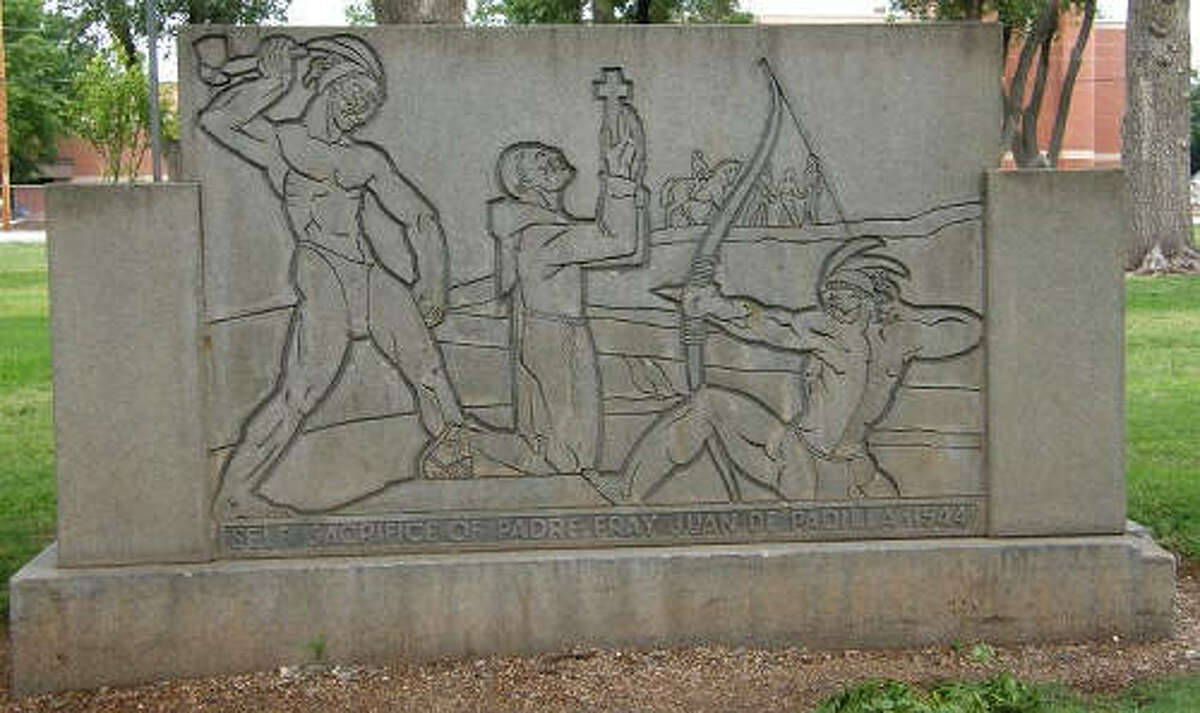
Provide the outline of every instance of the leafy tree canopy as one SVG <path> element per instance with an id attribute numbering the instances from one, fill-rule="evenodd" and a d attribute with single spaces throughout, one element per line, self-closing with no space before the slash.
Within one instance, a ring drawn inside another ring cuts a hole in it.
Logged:
<path id="1" fill-rule="evenodd" d="M 891 10 L 911 16 L 934 20 L 977 20 L 994 13 L 998 16 L 998 20 L 1007 27 L 1020 28 L 1030 27 L 1046 4 L 1045 0 L 890 0 Z"/>
<path id="2" fill-rule="evenodd" d="M 83 71 L 76 78 L 77 99 L 73 128 L 101 154 L 105 164 L 104 178 L 116 182 L 123 174 L 132 181 L 148 147 L 148 82 L 138 57 L 129 62 L 119 47 L 102 49 L 90 59 Z"/>
<path id="3" fill-rule="evenodd" d="M 161 27 L 166 34 L 174 34 L 181 26 L 191 24 L 256 24 L 270 20 L 284 21 L 291 0 L 157 0 L 156 7 Z M 121 49 L 122 55 L 131 64 L 137 62 L 137 40 L 145 36 L 147 0 L 62 0 L 60 5 L 91 27 L 99 28 Z"/>
<path id="4" fill-rule="evenodd" d="M 579 23 L 589 14 L 594 20 L 602 22 L 698 23 L 710 24 L 731 23 L 750 23 L 753 15 L 739 10 L 738 0 L 592 0 L 480 0 L 472 21 L 478 24 L 502 24 Z"/>
<path id="5" fill-rule="evenodd" d="M 1033 30 L 1039 17 L 1046 8 L 1050 0 L 890 0 L 890 8 L 893 12 L 927 20 L 977 20 L 994 15 L 1004 28 L 1006 45 L 1014 40 Z M 1087 0 L 1063 0 L 1058 3 L 1060 10 L 1083 10 Z"/>
<path id="6" fill-rule="evenodd" d="M 74 77 L 82 70 L 94 50 L 82 35 L 78 21 L 47 8 L 42 0 L 4 0 L 4 39 L 6 47 L 6 68 L 11 176 L 16 183 L 37 179 L 37 164 L 55 159 L 57 136 L 65 132 L 71 119 Z"/>

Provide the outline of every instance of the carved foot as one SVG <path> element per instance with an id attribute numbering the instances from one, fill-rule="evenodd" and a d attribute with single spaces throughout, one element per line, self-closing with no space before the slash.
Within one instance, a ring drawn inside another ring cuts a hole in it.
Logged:
<path id="1" fill-rule="evenodd" d="M 857 497 L 875 499 L 894 498 L 901 497 L 898 487 L 891 480 L 884 476 L 877 474 L 873 479 L 866 483 L 855 487 L 856 492 L 852 494 Z"/>
<path id="2" fill-rule="evenodd" d="M 214 501 L 212 512 L 214 519 L 224 522 L 237 519 L 258 518 L 267 518 L 293 515 L 292 511 L 284 507 L 273 504 L 248 490 L 249 489 L 224 489 L 218 495 Z"/>
<path id="3" fill-rule="evenodd" d="M 420 474 L 422 478 L 434 480 L 449 480 L 470 479 L 475 477 L 473 452 L 467 430 L 460 426 L 449 426 L 426 446 L 419 459 Z"/>
<path id="4" fill-rule="evenodd" d="M 613 505 L 631 504 L 635 501 L 628 492 L 629 488 L 624 475 L 620 473 L 604 473 L 591 469 L 584 469 L 581 474 L 597 491 L 604 498 Z"/>

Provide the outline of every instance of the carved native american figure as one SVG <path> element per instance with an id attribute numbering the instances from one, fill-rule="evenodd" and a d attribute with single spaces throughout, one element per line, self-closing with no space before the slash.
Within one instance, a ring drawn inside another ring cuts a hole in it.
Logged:
<path id="1" fill-rule="evenodd" d="M 386 87 L 383 69 L 372 49 L 358 37 L 336 34 L 301 43 L 287 36 L 265 37 L 252 57 L 226 58 L 226 39 L 216 35 L 196 42 L 203 79 L 219 89 L 198 116 L 202 130 L 241 159 L 258 168 L 283 207 L 295 245 L 291 274 L 297 296 L 276 385 L 241 425 L 238 441 L 224 462 L 214 510 L 221 516 L 242 516 L 274 509 L 257 491 L 334 384 L 352 340 L 369 339 L 392 368 L 411 384 L 425 431 L 446 440 L 463 423 L 463 415 L 428 327 L 442 321 L 446 299 L 446 241 L 436 209 L 400 171 L 384 149 L 354 137 L 383 104 Z M 282 120 L 270 118 L 267 111 L 293 89 L 309 94 L 301 116 Z"/>
<path id="2" fill-rule="evenodd" d="M 718 386 L 702 385 L 687 401 L 656 423 L 629 457 L 617 489 L 609 482 L 607 492 L 622 502 L 650 497 L 682 466 L 694 460 L 707 446 L 716 458 L 729 458 L 733 478 L 745 478 L 786 501 L 899 496 L 896 479 L 882 468 L 866 441 L 871 428 L 886 415 L 911 363 L 918 360 L 942 360 L 965 354 L 979 345 L 982 317 L 967 308 L 911 304 L 900 297 L 900 281 L 909 279 L 908 267 L 880 250 L 885 242 L 876 238 L 860 238 L 845 243 L 826 258 L 818 279 L 819 306 L 798 311 L 763 305 L 751 299 L 721 295 L 719 276 L 712 284 L 685 290 L 681 305 L 689 318 L 699 317 L 736 338 L 806 355 L 799 413 L 776 414 L 745 394 Z M 817 476 L 816 458 L 836 465 L 837 475 L 822 482 Z"/>

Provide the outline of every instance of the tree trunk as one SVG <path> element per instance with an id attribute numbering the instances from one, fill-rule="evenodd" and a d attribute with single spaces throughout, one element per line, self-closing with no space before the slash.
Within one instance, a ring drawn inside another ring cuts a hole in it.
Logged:
<path id="1" fill-rule="evenodd" d="M 1085 0 L 1084 13 L 1078 34 L 1070 56 L 1068 67 L 1063 79 L 1048 151 L 1048 162 L 1050 167 L 1056 167 L 1060 156 L 1075 83 L 1082 63 L 1083 53 L 1090 36 L 1096 12 L 1096 0 Z"/>
<path id="2" fill-rule="evenodd" d="M 637 23 L 642 24 L 650 24 L 650 8 L 651 4 L 650 0 L 636 0 L 636 9 L 635 18 Z"/>
<path id="3" fill-rule="evenodd" d="M 1014 161 L 1020 168 L 1045 167 L 1037 143 L 1037 128 L 1049 67 L 1049 53 L 1052 40 L 1059 21 L 1059 4 L 1057 0 L 1050 0 L 1043 9 L 1033 26 L 1024 33 L 1022 49 L 1010 85 L 1002 91 L 1004 118 L 1003 116 L 1002 144 L 1011 150 Z M 1026 103 L 1026 83 L 1036 55 L 1038 61 L 1034 84 Z"/>
<path id="4" fill-rule="evenodd" d="M 1193 270 L 1200 268 L 1200 253 L 1195 249 L 1191 235 L 1189 175 L 1189 70 L 1190 48 L 1187 0 L 1129 0 L 1126 42 L 1127 99 L 1122 131 L 1122 157 L 1127 179 L 1127 205 L 1132 226 L 1126 253 L 1126 268 L 1146 271 Z"/>
<path id="5" fill-rule="evenodd" d="M 102 6 L 102 16 L 107 30 L 112 38 L 122 50 L 126 67 L 133 68 L 139 65 L 137 46 L 135 42 L 133 24 L 136 18 L 133 12 L 133 8 L 121 0 L 106 0 Z"/>
<path id="6" fill-rule="evenodd" d="M 462 25 L 464 21 L 465 0 L 371 0 L 376 23 L 381 24 L 441 24 Z"/>

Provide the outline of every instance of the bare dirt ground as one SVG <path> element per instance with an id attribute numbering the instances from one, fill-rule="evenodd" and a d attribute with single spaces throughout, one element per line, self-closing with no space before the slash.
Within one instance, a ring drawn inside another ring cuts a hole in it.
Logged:
<path id="1" fill-rule="evenodd" d="M 341 667 L 305 672 L 287 670 L 51 695 L 15 701 L 7 697 L 7 650 L 4 657 L 3 711 L 164 711 L 383 711 L 458 712 L 675 711 L 693 713 L 704 711 L 806 711 L 847 684 L 870 678 L 894 678 L 919 684 L 954 678 L 982 678 L 1007 670 L 1026 680 L 1062 682 L 1084 692 L 1111 692 L 1138 680 L 1182 673 L 1200 673 L 1200 561 L 1184 562 L 1178 573 L 1176 632 L 1170 640 L 1137 645 L 1117 640 L 1085 644 L 1003 647 L 971 653 L 972 646 L 891 651 L 810 652 L 796 649 L 769 651 L 749 649 L 701 648 L 655 651 L 578 651 L 532 657 L 500 657 L 421 664 L 400 663 L 376 667 Z"/>

